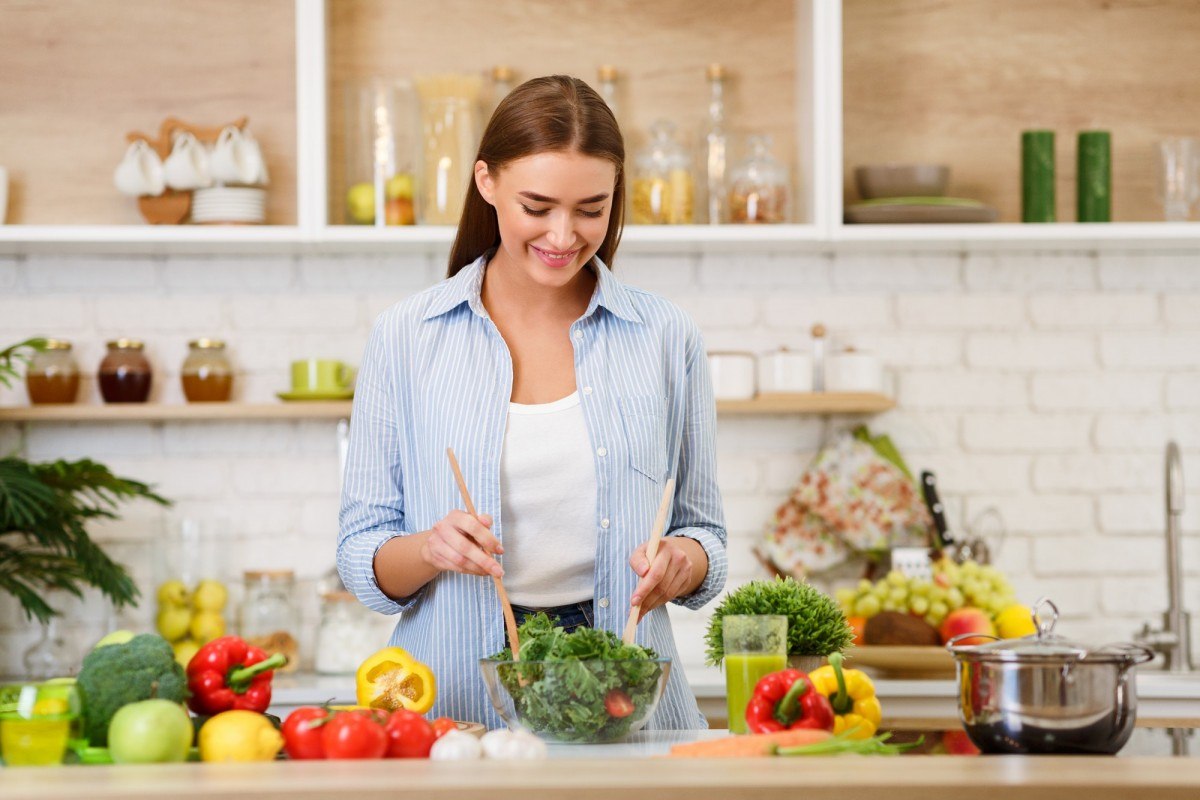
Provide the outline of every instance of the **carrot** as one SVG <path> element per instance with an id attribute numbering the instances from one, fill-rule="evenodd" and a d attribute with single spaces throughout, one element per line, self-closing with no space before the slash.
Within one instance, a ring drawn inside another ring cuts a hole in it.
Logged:
<path id="1" fill-rule="evenodd" d="M 748 735 L 732 735 L 725 738 L 700 741 L 672 746 L 668 757 L 679 758 L 729 758 L 764 757 L 772 754 L 772 746 L 791 747 L 814 744 L 824 741 L 832 735 L 828 731 L 811 729 L 798 729 L 771 733 Z"/>

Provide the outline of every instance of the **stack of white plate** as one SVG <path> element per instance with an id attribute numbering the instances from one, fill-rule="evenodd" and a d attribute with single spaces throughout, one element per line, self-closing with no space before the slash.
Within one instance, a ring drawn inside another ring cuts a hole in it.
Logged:
<path id="1" fill-rule="evenodd" d="M 260 224 L 265 221 L 265 207 L 266 191 L 260 188 L 242 187 L 213 187 L 195 190 L 192 201 L 191 220 L 195 223 L 223 223 Z"/>

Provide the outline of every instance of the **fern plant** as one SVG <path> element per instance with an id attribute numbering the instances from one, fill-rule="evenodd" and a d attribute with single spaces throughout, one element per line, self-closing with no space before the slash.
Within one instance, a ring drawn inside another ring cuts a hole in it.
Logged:
<path id="1" fill-rule="evenodd" d="M 88 459 L 34 463 L 12 455 L 0 458 L 0 591 L 10 594 L 21 604 L 27 619 L 35 618 L 43 623 L 60 613 L 46 602 L 43 596 L 47 590 L 60 590 L 81 598 L 84 587 L 95 587 L 118 607 L 136 604 L 139 591 L 125 568 L 111 559 L 88 535 L 86 525 L 96 519 L 118 519 L 117 508 L 121 502 L 141 498 L 166 506 L 170 502 L 156 494 L 147 484 L 115 476 L 103 465 Z M 44 339 L 30 339 L 0 351 L 0 382 L 9 387 L 18 376 L 18 364 L 27 364 L 32 353 L 44 348 Z"/>

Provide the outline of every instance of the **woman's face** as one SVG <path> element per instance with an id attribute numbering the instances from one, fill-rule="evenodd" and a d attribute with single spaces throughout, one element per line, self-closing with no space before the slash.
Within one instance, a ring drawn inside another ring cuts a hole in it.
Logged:
<path id="1" fill-rule="evenodd" d="M 608 228 L 617 169 L 610 161 L 576 152 L 544 152 L 513 161 L 496 173 L 490 173 L 483 161 L 477 162 L 475 170 L 476 183 L 482 196 L 496 209 L 504 258 L 540 285 L 563 287 L 575 277 L 603 243 Z"/>

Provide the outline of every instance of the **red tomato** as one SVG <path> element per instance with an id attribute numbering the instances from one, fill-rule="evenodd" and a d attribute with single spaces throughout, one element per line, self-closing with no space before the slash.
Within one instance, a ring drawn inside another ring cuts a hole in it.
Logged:
<path id="1" fill-rule="evenodd" d="M 298 760 L 309 759 L 324 759 L 325 755 L 322 739 L 323 720 L 328 718 L 329 712 L 326 708 L 310 707 L 302 707 L 292 712 L 281 726 L 281 732 L 284 737 L 284 749 L 289 758 Z"/>
<path id="2" fill-rule="evenodd" d="M 628 716 L 633 713 L 634 707 L 630 697 L 624 692 L 618 689 L 613 689 L 608 692 L 605 698 L 605 706 L 606 710 L 611 717 L 618 718 L 623 718 Z"/>
<path id="3" fill-rule="evenodd" d="M 322 740 L 326 757 L 330 759 L 375 759 L 382 758 L 388 749 L 388 736 L 380 719 L 376 715 L 354 711 L 337 712 L 333 717 L 322 729 Z"/>
<path id="4" fill-rule="evenodd" d="M 435 719 L 431 723 L 437 739 L 439 739 L 447 733 L 458 729 L 458 725 L 453 719 L 446 717 L 440 717 Z"/>
<path id="5" fill-rule="evenodd" d="M 387 758 L 427 758 L 434 743 L 438 737 L 434 727 L 422 716 L 406 709 L 398 709 L 393 711 L 386 725 L 386 731 L 388 739 Z"/>

